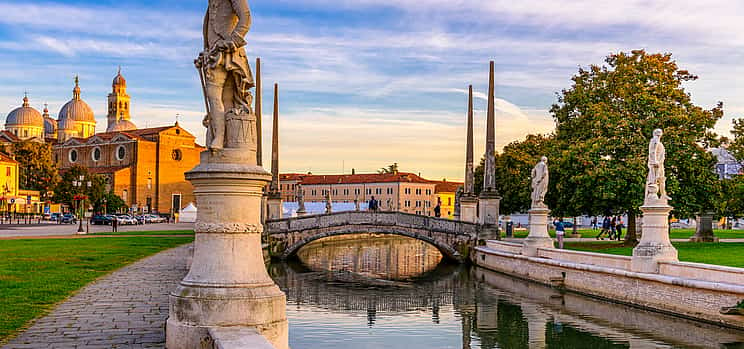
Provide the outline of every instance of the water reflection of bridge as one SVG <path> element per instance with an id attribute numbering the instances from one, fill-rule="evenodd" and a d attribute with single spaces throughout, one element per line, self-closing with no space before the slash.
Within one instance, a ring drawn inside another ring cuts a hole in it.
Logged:
<path id="1" fill-rule="evenodd" d="M 368 325 L 373 326 L 378 313 L 398 313 L 415 311 L 431 313 L 432 322 L 438 322 L 440 308 L 451 306 L 461 315 L 463 348 L 471 348 L 471 340 L 478 340 L 481 348 L 546 348 L 548 343 L 562 347 L 610 347 L 615 346 L 635 348 L 676 347 L 724 347 L 728 344 L 744 342 L 744 334 L 710 325 L 667 316 L 569 293 L 563 294 L 554 289 L 478 268 L 459 273 L 454 266 L 446 266 L 447 270 L 439 269 L 425 279 L 419 281 L 412 287 L 366 287 L 337 282 L 321 277 L 316 273 L 306 274 L 291 268 L 272 268 L 276 281 L 286 293 L 290 303 L 299 307 L 306 305 L 344 313 L 366 313 Z"/>

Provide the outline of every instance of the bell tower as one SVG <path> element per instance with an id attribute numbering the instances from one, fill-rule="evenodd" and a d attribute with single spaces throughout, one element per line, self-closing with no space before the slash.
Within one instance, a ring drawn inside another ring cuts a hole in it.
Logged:
<path id="1" fill-rule="evenodd" d="M 115 126 L 119 121 L 123 120 L 130 121 L 130 97 L 126 92 L 126 81 L 121 72 L 121 68 L 120 66 L 118 72 L 113 80 L 112 85 L 112 92 L 108 96 L 107 132 L 112 131 Z"/>

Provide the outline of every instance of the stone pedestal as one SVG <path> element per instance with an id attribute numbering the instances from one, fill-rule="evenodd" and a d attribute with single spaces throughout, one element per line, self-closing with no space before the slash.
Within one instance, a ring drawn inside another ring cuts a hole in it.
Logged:
<path id="1" fill-rule="evenodd" d="M 690 238 L 690 242 L 717 242 L 720 240 L 714 235 L 713 228 L 713 220 L 714 212 L 705 212 L 696 217 L 697 225 L 695 234 Z"/>
<path id="2" fill-rule="evenodd" d="M 460 209 L 459 216 L 461 221 L 473 223 L 478 223 L 478 198 L 474 196 L 463 196 L 460 200 Z"/>
<path id="3" fill-rule="evenodd" d="M 669 235 L 669 213 L 673 210 L 671 206 L 664 204 L 656 205 L 645 205 L 640 208 L 643 213 L 642 222 L 643 235 L 640 242 L 634 249 L 631 264 L 631 270 L 636 272 L 651 273 L 659 273 L 658 261 L 678 261 L 678 254 L 676 249 L 671 243 Z"/>
<path id="4" fill-rule="evenodd" d="M 529 235 L 524 241 L 522 254 L 528 256 L 537 256 L 537 252 L 538 248 L 553 248 L 554 246 L 553 240 L 548 233 L 548 221 L 549 209 L 545 208 L 532 208 L 529 212 Z"/>
<path id="5" fill-rule="evenodd" d="M 209 336 L 209 329 L 219 327 L 239 327 L 254 328 L 277 348 L 288 349 L 288 327 L 285 308 L 285 296 L 269 276 L 265 268 L 261 246 L 262 225 L 260 221 L 262 190 L 271 177 L 264 169 L 255 165 L 255 153 L 226 149 L 213 155 L 209 151 L 201 153 L 201 164 L 185 175 L 193 185 L 196 198 L 200 208 L 195 226 L 194 256 L 189 273 L 170 296 L 170 314 L 166 326 L 166 347 L 174 349 L 189 348 L 201 348 L 201 341 Z"/>
<path id="6" fill-rule="evenodd" d="M 479 224 L 481 224 L 481 234 L 480 239 L 486 240 L 493 239 L 500 239 L 498 223 L 500 203 L 501 197 L 494 192 L 487 192 L 483 191 L 479 197 L 478 204 L 479 209 L 478 220 Z"/>
<path id="7" fill-rule="evenodd" d="M 283 218 L 283 203 L 280 195 L 274 196 L 276 195 L 269 194 L 267 198 L 267 220 L 274 220 Z"/>

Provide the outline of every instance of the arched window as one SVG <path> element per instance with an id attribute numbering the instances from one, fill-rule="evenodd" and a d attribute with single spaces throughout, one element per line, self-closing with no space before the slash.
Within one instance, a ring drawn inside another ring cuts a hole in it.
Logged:
<path id="1" fill-rule="evenodd" d="M 126 156 L 126 149 L 124 145 L 121 145 L 117 148 L 116 153 L 116 159 L 122 161 L 120 160 L 124 160 Z"/>
<path id="2" fill-rule="evenodd" d="M 78 158 L 78 154 L 77 150 L 73 149 L 69 151 L 69 160 L 71 163 L 75 163 L 76 162 Z"/>
<path id="3" fill-rule="evenodd" d="M 98 162 L 101 158 L 101 150 L 99 147 L 95 147 L 91 154 L 92 159 L 94 162 Z"/>

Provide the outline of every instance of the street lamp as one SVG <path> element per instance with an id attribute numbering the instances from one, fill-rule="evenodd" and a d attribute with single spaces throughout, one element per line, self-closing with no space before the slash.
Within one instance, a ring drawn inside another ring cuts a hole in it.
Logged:
<path id="1" fill-rule="evenodd" d="M 80 234 L 84 234 L 85 232 L 82 225 L 82 221 L 84 218 L 83 210 L 86 196 L 82 192 L 86 186 L 89 191 L 92 186 L 91 181 L 85 182 L 85 177 L 81 174 L 77 180 L 73 180 L 72 184 L 77 190 L 81 192 L 81 193 L 74 198 L 77 203 L 78 207 L 79 221 L 79 225 L 77 233 Z"/>

